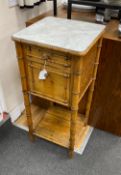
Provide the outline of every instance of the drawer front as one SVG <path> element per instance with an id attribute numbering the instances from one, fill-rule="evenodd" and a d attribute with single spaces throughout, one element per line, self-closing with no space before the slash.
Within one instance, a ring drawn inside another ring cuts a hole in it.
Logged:
<path id="1" fill-rule="evenodd" d="M 25 47 L 25 52 L 26 56 L 29 56 L 31 58 L 32 57 L 37 60 L 41 62 L 42 61 L 46 59 L 49 62 L 54 64 L 58 64 L 58 65 L 67 67 L 71 65 L 71 61 L 69 57 L 65 55 L 58 52 L 53 51 L 46 49 L 36 46 L 28 45 L 23 46 Z"/>
<path id="2" fill-rule="evenodd" d="M 53 69 L 55 69 L 60 72 L 65 73 L 70 73 L 71 71 L 71 65 L 69 64 L 63 64 L 63 65 L 55 63 L 50 62 L 47 58 L 47 60 L 45 59 L 40 59 L 36 57 L 30 56 L 27 55 L 26 58 L 27 61 L 34 62 L 36 64 L 37 63 L 44 67 L 44 66 L 46 62 L 46 66 L 48 66 L 52 68 Z"/>
<path id="3" fill-rule="evenodd" d="M 27 66 L 28 78 L 30 90 L 31 92 L 35 93 L 40 96 L 44 98 L 47 98 L 56 102 L 64 104 L 68 106 L 69 105 L 69 101 L 70 83 L 70 74 L 61 72 L 57 69 L 55 69 L 49 66 L 46 66 L 46 71 L 47 69 L 48 74 L 45 80 L 40 80 L 39 78 L 39 74 L 42 69 L 43 71 L 43 65 L 33 62 L 27 61 Z"/>

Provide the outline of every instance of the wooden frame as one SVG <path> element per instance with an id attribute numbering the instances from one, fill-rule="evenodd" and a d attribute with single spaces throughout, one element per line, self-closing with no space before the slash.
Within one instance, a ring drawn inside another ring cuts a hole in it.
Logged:
<path id="1" fill-rule="evenodd" d="M 87 124 L 92 98 L 97 71 L 101 46 L 101 34 L 88 49 L 86 52 L 81 55 L 79 54 L 75 55 L 70 53 L 67 58 L 70 59 L 69 63 L 71 64 L 71 68 L 68 71 L 70 72 L 69 96 L 69 100 L 67 104 L 61 103 L 61 101 L 53 97 L 53 101 L 49 96 L 43 94 L 42 98 L 55 103 L 51 103 L 50 107 L 46 109 L 44 113 L 40 116 L 40 120 L 38 122 L 37 126 L 33 125 L 33 120 L 31 112 L 31 103 L 29 98 L 29 94 L 35 95 L 39 97 L 39 93 L 37 91 L 36 95 L 30 87 L 30 83 L 37 83 L 30 78 L 31 73 L 28 73 L 28 64 L 27 53 L 25 43 L 22 43 L 16 42 L 16 47 L 21 78 L 24 98 L 26 113 L 27 121 L 29 129 L 29 135 L 31 140 L 33 140 L 35 135 L 65 147 L 69 147 L 69 153 L 70 157 L 74 157 L 73 156 L 75 145 L 79 145 L 78 141 L 82 132 L 88 128 Z M 86 111 L 86 118 L 82 117 L 78 112 L 79 108 L 79 103 L 82 98 L 89 88 L 89 92 Z M 63 56 L 57 63 L 49 63 L 53 70 L 54 65 L 56 66 L 61 65 L 61 68 L 57 70 L 61 72 L 66 71 L 63 68 L 64 65 L 62 64 Z M 56 131 L 62 132 L 62 129 L 67 130 L 65 134 L 65 141 L 60 141 L 61 137 L 57 137 Z M 53 52 L 52 59 L 53 61 L 53 54 L 56 52 L 57 55 L 66 55 L 62 51 L 58 51 L 53 48 L 52 50 L 47 48 L 48 53 Z M 53 125 L 58 122 L 58 117 L 53 117 L 59 115 L 61 112 L 60 118 L 62 118 L 62 128 Z M 31 49 L 33 49 L 33 45 L 26 43 Z M 40 66 L 42 57 L 40 57 L 38 64 Z M 34 74 L 33 70 L 29 70 L 32 74 Z M 61 110 L 63 111 L 64 117 L 61 116 L 62 115 Z M 33 55 L 29 61 L 31 62 L 33 58 Z M 49 132 L 46 132 L 47 129 L 50 128 Z M 41 47 L 43 46 L 38 46 L 34 45 L 36 47 Z M 68 130 L 70 125 L 70 131 Z M 68 143 L 70 139 L 70 145 Z M 34 61 L 37 62 L 36 58 Z M 65 59 L 67 55 L 63 58 Z M 65 123 L 63 126 L 63 121 Z M 53 132 L 53 127 L 55 129 Z M 41 88 L 39 91 L 41 92 Z M 47 124 L 48 128 L 46 128 Z M 88 72 L 85 71 L 88 70 Z M 36 76 L 38 75 L 33 75 Z M 54 115 L 53 113 L 54 110 Z M 50 119 L 50 124 L 49 122 Z M 43 131 L 44 128 L 44 133 Z"/>

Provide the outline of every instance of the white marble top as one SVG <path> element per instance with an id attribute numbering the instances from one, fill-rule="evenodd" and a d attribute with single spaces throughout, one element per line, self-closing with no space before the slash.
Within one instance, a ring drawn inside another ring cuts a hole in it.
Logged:
<path id="1" fill-rule="evenodd" d="M 13 39 L 19 41 L 21 41 L 29 43 L 34 43 L 38 45 L 43 45 L 53 47 L 53 46 L 57 48 L 64 49 L 67 51 L 72 51 L 81 53 L 86 51 L 88 48 L 92 43 L 103 31 L 105 27 L 104 25 L 96 24 L 87 22 L 72 20 L 65 19 L 61 18 L 51 17 L 47 17 L 28 27 L 13 35 Z"/>

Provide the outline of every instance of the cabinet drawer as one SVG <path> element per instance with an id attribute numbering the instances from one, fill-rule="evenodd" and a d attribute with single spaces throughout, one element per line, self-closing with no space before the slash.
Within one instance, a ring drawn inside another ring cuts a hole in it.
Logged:
<path id="1" fill-rule="evenodd" d="M 36 46 L 30 45 L 26 45 L 24 46 L 25 48 L 25 52 L 26 56 L 32 57 L 41 61 L 46 59 L 47 61 L 48 59 L 48 62 L 57 64 L 65 66 L 70 66 L 71 64 L 71 60 L 69 56 L 62 54 L 58 52 L 53 51 L 46 49 Z"/>
<path id="2" fill-rule="evenodd" d="M 37 63 L 44 67 L 45 62 L 46 60 L 46 66 L 48 66 L 59 71 L 60 72 L 66 73 L 70 73 L 71 71 L 71 65 L 69 64 L 65 64 L 61 65 L 61 64 L 54 63 L 47 59 L 48 60 L 44 59 L 39 59 L 39 58 L 27 55 L 26 54 L 26 59 L 27 61 L 34 62 L 36 64 Z"/>
<path id="3" fill-rule="evenodd" d="M 28 78 L 30 91 L 33 93 L 35 93 L 39 96 L 46 98 L 59 103 L 64 104 L 67 106 L 69 105 L 69 101 L 70 83 L 70 74 L 66 73 L 64 73 L 60 71 L 49 66 L 46 66 L 46 71 L 47 69 L 48 74 L 45 80 L 40 80 L 39 78 L 39 74 L 42 69 L 43 71 L 43 66 L 40 64 L 33 62 L 28 61 L 26 62 L 27 68 Z"/>

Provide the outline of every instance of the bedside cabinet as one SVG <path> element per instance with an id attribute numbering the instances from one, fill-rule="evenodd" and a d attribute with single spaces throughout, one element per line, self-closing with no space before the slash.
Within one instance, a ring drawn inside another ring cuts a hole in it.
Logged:
<path id="1" fill-rule="evenodd" d="M 15 42 L 19 65 L 22 83 L 26 114 L 30 137 L 32 140 L 35 135 L 64 147 L 69 148 L 70 157 L 72 157 L 74 149 L 80 148 L 81 139 L 87 127 L 87 124 L 92 98 L 98 65 L 101 46 L 101 40 L 105 27 L 101 25 L 64 19 L 51 17 L 47 17 L 33 25 L 12 36 Z M 30 95 L 34 95 L 50 102 L 50 104 L 46 107 L 37 107 L 33 106 L 30 100 Z M 88 96 L 85 115 L 80 114 L 79 109 L 79 104 L 83 97 L 88 90 Z M 36 116 L 38 118 L 38 122 L 32 122 Z"/>

